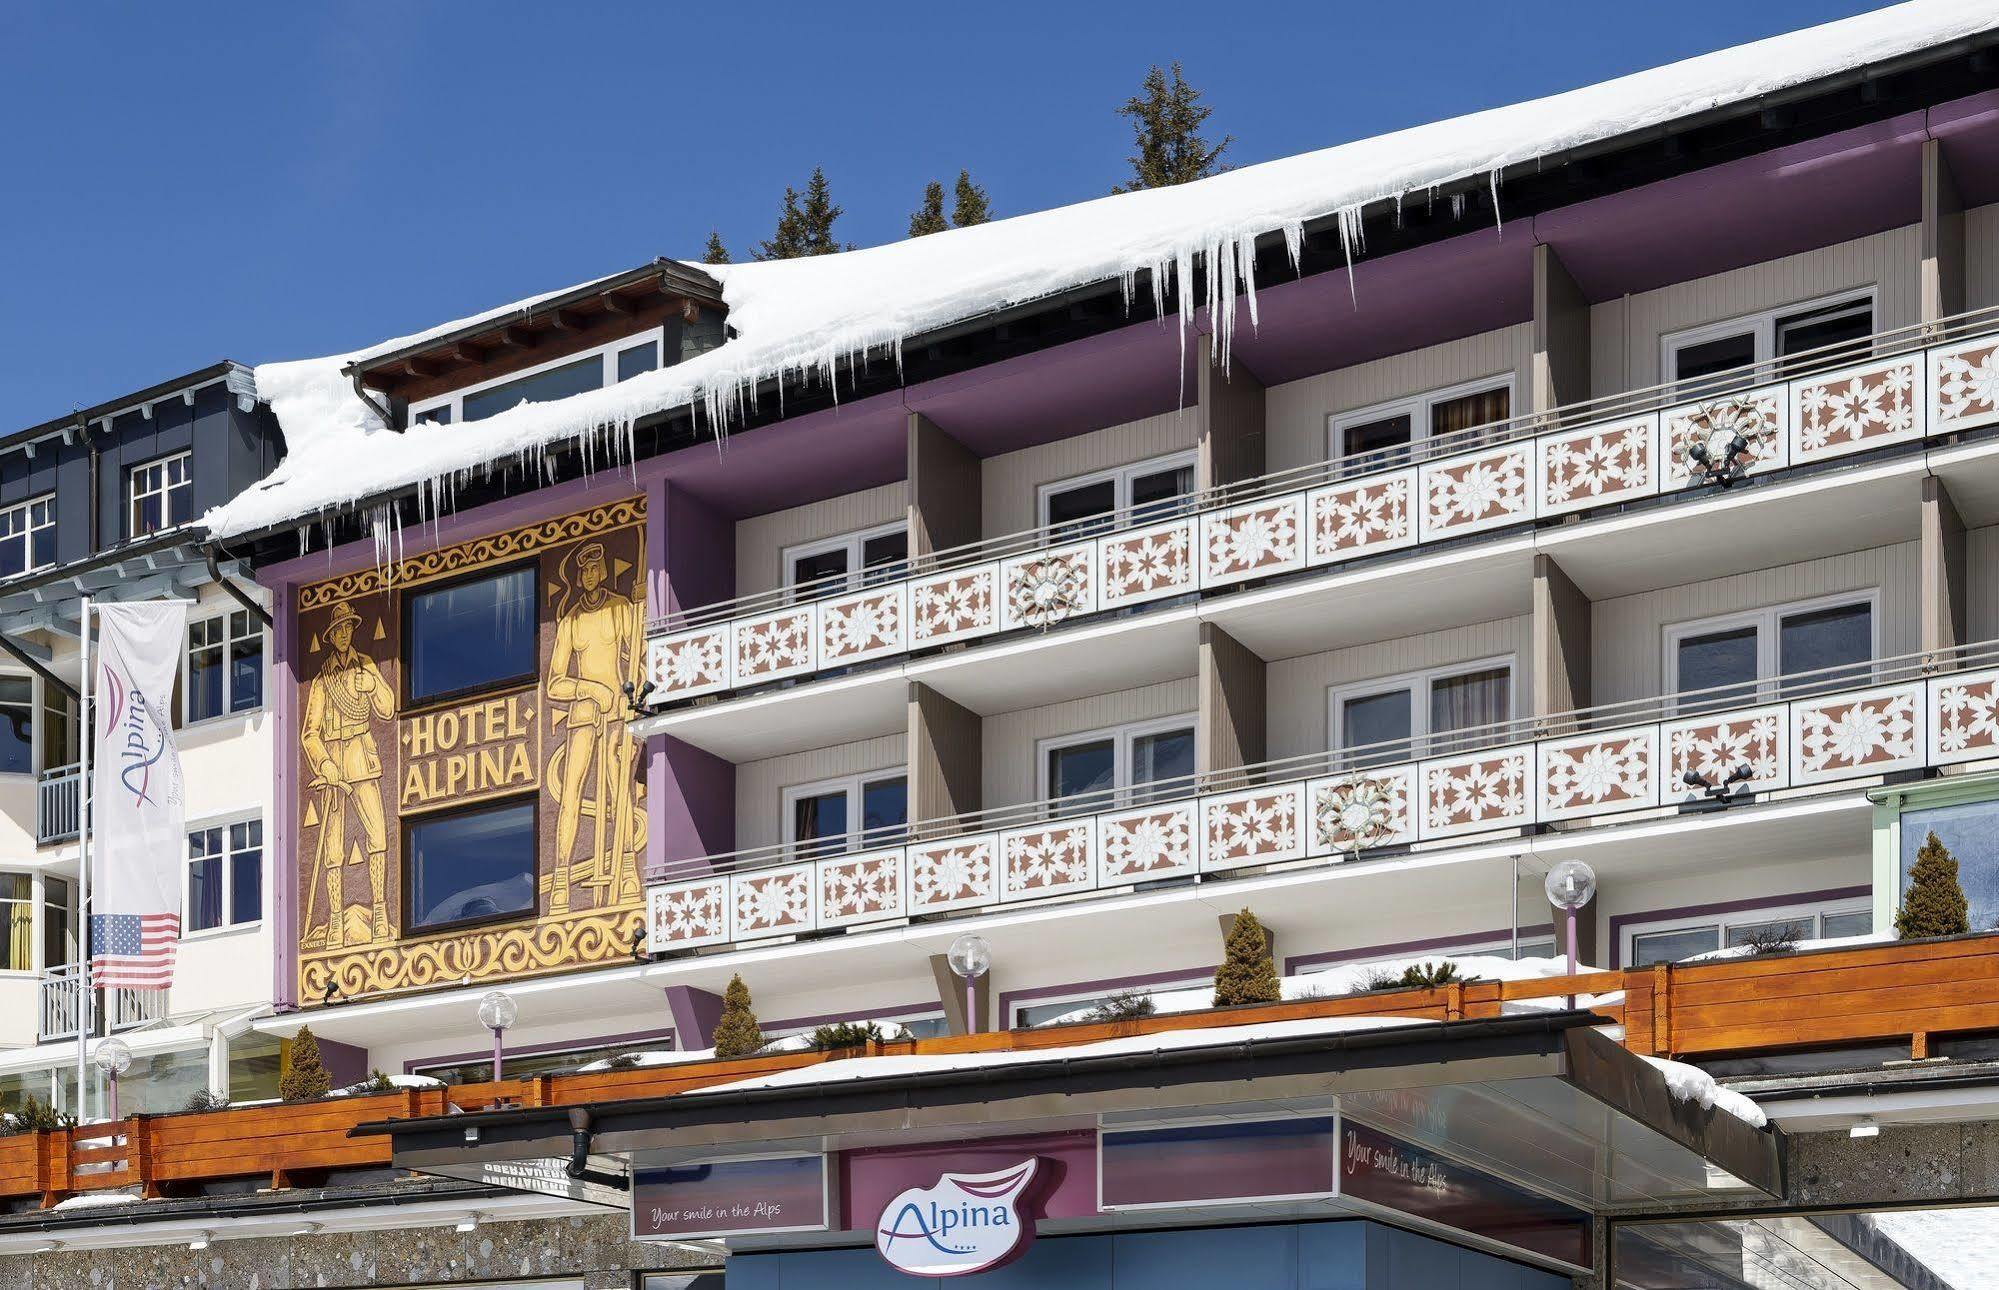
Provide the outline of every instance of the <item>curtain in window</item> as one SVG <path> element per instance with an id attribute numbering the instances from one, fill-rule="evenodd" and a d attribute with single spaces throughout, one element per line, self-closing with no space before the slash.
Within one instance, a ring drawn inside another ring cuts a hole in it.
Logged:
<path id="1" fill-rule="evenodd" d="M 1438 402 L 1431 408 L 1432 436 L 1440 436 L 1505 420 L 1510 416 L 1510 391 L 1503 386 L 1496 389 L 1469 394 Z"/>
<path id="2" fill-rule="evenodd" d="M 4 937 L 5 957 L 0 966 L 10 971 L 26 971 L 31 969 L 33 956 L 31 882 L 27 875 L 0 875 L 0 916 L 5 918 Z"/>
<path id="3" fill-rule="evenodd" d="M 1505 668 L 1493 668 L 1435 680 L 1431 687 L 1430 731 L 1434 737 L 1449 732 L 1493 725 L 1508 720 L 1510 713 L 1510 674 Z M 1468 746 L 1469 740 L 1433 740 L 1433 751 Z"/>

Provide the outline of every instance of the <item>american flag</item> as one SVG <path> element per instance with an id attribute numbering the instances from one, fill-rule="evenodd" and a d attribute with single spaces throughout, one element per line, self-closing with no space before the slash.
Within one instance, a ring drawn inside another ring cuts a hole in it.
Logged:
<path id="1" fill-rule="evenodd" d="M 150 914 L 103 914 L 90 916 L 93 985 L 98 988 L 126 988 L 140 990 L 163 990 L 171 987 L 179 937 L 179 915 L 170 912 Z"/>

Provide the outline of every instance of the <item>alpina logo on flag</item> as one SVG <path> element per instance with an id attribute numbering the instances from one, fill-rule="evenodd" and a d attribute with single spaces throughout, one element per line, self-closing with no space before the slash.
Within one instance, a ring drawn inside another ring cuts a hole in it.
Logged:
<path id="1" fill-rule="evenodd" d="M 180 763 L 167 710 L 185 628 L 185 605 L 177 601 L 99 606 L 100 639 L 92 724 L 91 897 L 90 938 L 94 981 L 98 986 L 164 990 L 171 985 L 180 926 L 179 876 L 184 845 L 184 797 Z"/>

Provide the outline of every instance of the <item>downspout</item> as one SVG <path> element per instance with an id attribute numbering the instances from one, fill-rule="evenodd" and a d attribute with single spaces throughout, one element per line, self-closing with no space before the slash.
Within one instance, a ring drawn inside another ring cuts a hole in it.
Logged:
<path id="1" fill-rule="evenodd" d="M 396 419 L 390 411 L 372 397 L 364 385 L 361 372 L 355 367 L 349 367 L 348 373 L 353 391 L 360 400 L 380 417 L 384 428 L 397 431 Z"/>
<path id="2" fill-rule="evenodd" d="M 219 568 L 217 556 L 219 552 L 227 557 L 228 553 L 215 543 L 211 543 L 203 548 L 208 572 L 212 580 L 232 598 L 261 621 L 266 629 L 275 626 L 272 614 L 251 596 L 226 577 Z"/>
<path id="3" fill-rule="evenodd" d="M 569 1110 L 568 1115 L 571 1127 L 571 1150 L 565 1173 L 571 1178 L 621 1191 L 629 1190 L 630 1182 L 628 1177 L 590 1168 L 588 1162 L 593 1134 L 591 1113 L 587 1107 L 576 1107 Z"/>

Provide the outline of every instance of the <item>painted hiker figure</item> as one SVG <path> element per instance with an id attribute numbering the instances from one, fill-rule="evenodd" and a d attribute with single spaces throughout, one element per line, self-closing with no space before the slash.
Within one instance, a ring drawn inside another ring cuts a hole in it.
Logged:
<path id="1" fill-rule="evenodd" d="M 344 866 L 366 860 L 372 914 L 367 930 L 353 939 L 383 942 L 393 939 L 385 904 L 387 834 L 380 786 L 381 762 L 371 723 L 394 716 L 394 693 L 373 659 L 353 648 L 354 634 L 362 619 L 352 607 L 344 603 L 335 607 L 324 633 L 331 651 L 308 689 L 300 742 L 306 763 L 313 770 L 320 830 L 316 852 L 318 878 L 310 893 L 303 944 L 309 948 L 341 948 L 348 940 L 344 903 Z M 361 829 L 358 844 L 349 842 L 347 826 L 350 805 Z M 314 926 L 322 887 L 327 898 L 324 924 Z"/>
<path id="2" fill-rule="evenodd" d="M 554 872 L 542 876 L 549 888 L 548 912 L 567 913 L 576 886 L 591 890 L 596 906 L 638 899 L 636 852 L 640 839 L 633 774 L 633 742 L 622 723 L 623 686 L 639 679 L 643 664 L 643 613 L 636 599 L 618 593 L 611 583 L 605 544 L 593 540 L 576 549 L 569 564 L 574 579 L 563 590 L 545 688 L 550 700 L 567 704 L 565 740 L 550 766 L 559 794 Z M 586 811 L 594 822 L 589 855 L 578 858 L 575 844 Z"/>

